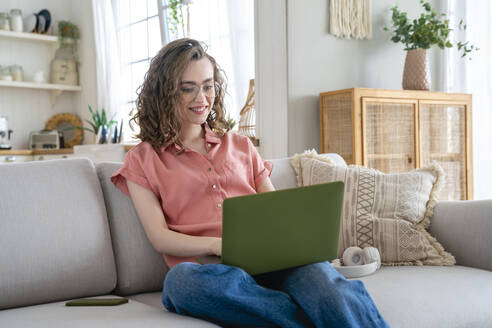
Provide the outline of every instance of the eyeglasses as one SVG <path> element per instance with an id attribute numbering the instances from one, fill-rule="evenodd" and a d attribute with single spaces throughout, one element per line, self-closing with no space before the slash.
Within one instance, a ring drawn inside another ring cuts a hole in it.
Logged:
<path id="1" fill-rule="evenodd" d="M 186 101 L 193 101 L 197 96 L 201 89 L 202 94 L 207 97 L 211 98 L 215 97 L 216 93 L 216 86 L 214 81 L 210 81 L 202 85 L 198 85 L 187 82 L 182 84 L 180 90 L 181 94 Z"/>

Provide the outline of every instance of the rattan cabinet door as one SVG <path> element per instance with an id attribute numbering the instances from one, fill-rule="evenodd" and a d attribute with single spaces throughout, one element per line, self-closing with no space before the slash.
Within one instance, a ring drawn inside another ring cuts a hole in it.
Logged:
<path id="1" fill-rule="evenodd" d="M 346 163 L 351 164 L 355 164 L 353 137 L 353 121 L 352 112 L 353 96 L 351 92 L 344 92 L 335 94 L 323 95 L 320 100 L 320 132 L 321 136 L 320 148 L 322 153 L 336 153 L 343 157 Z"/>
<path id="2" fill-rule="evenodd" d="M 401 172 L 405 172 L 416 168 L 418 161 L 416 149 L 418 140 L 416 131 L 417 119 L 417 100 L 362 98 L 362 133 L 363 165 L 388 173 Z"/>
<path id="3" fill-rule="evenodd" d="M 433 161 L 437 161 L 446 173 L 445 180 L 445 184 L 441 191 L 439 199 L 448 200 L 462 200 L 467 199 L 466 190 L 466 107 L 464 104 L 426 103 L 420 102 L 421 157 L 422 165 L 425 165 Z"/>

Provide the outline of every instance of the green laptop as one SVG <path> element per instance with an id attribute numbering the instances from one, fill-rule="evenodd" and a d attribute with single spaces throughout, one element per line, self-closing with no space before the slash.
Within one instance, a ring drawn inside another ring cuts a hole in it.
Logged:
<path id="1" fill-rule="evenodd" d="M 251 275 L 275 271 L 322 261 L 332 260 L 337 257 L 341 214 L 344 185 L 342 181 L 262 193 L 236 197 L 226 199 L 223 204 L 222 263 L 242 268 Z"/>

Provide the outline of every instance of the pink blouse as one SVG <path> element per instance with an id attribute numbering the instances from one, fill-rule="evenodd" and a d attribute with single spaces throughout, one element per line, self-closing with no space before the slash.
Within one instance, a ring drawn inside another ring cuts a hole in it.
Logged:
<path id="1" fill-rule="evenodd" d="M 156 153 L 148 142 L 142 142 L 129 151 L 121 168 L 111 176 L 111 180 L 117 188 L 129 196 L 126 179 L 130 180 L 151 190 L 159 200 L 169 229 L 188 235 L 218 237 L 222 237 L 222 203 L 226 198 L 248 194 L 256 193 L 258 187 L 271 173 L 273 164 L 262 159 L 251 142 L 249 138 L 228 132 L 221 139 L 205 123 L 205 140 L 208 153 L 204 155 L 185 147 L 185 153 L 177 155 L 179 148 L 175 143 L 161 148 L 160 153 Z M 181 262 L 196 262 L 193 258 L 178 257 L 164 254 L 164 258 L 169 268 Z"/>

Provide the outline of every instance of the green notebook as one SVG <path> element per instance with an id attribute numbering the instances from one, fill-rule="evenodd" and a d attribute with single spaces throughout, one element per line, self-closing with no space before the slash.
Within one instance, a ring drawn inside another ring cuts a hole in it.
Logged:
<path id="1" fill-rule="evenodd" d="M 222 263 L 229 265 L 240 267 L 252 275 L 280 270 L 312 263 L 332 260 L 337 257 L 341 213 L 343 200 L 344 182 L 335 182 L 229 198 L 224 201 L 223 208 Z"/>

